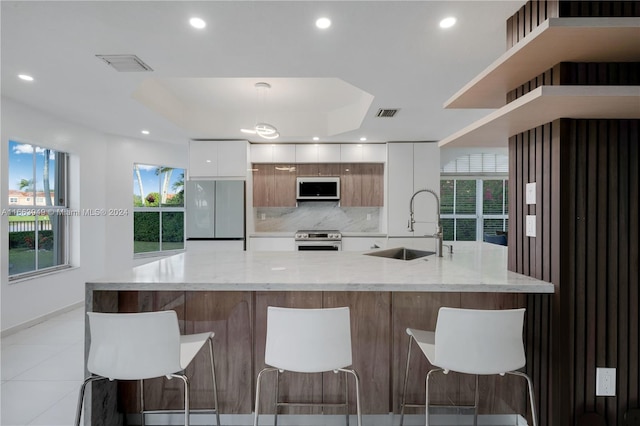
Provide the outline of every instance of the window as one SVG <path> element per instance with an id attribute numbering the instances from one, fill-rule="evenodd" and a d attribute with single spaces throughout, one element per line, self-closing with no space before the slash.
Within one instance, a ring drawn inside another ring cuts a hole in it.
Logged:
<path id="1" fill-rule="evenodd" d="M 134 254 L 138 255 L 179 250 L 184 249 L 184 169 L 161 166 L 138 164 L 134 164 L 133 173 L 134 235 Z"/>
<path id="2" fill-rule="evenodd" d="M 68 261 L 68 243 L 69 215 L 67 195 L 67 154 L 47 148 L 13 141 L 9 141 L 9 202 L 12 207 L 8 210 L 9 226 L 9 276 L 11 280 L 69 266 Z"/>
<path id="3" fill-rule="evenodd" d="M 485 233 L 494 234 L 498 231 L 506 233 L 508 225 L 508 200 L 507 195 L 508 181 L 504 179 L 442 179 L 440 191 L 441 197 L 441 216 L 444 239 L 450 241 L 483 241 Z"/>

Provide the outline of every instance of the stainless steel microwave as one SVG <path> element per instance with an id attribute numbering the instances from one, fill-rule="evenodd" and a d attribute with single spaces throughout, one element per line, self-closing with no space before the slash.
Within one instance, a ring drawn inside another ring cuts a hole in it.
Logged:
<path id="1" fill-rule="evenodd" d="M 296 198 L 300 200 L 340 200 L 340 177 L 298 177 L 296 181 Z"/>

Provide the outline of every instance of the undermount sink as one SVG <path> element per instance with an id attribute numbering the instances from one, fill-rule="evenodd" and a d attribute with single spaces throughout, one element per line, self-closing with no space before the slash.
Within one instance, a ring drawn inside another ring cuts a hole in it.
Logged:
<path id="1" fill-rule="evenodd" d="M 424 257 L 435 254 L 435 252 L 431 251 L 426 251 L 411 249 L 403 247 L 395 248 L 388 249 L 367 253 L 365 255 L 388 258 L 393 259 L 404 260 L 408 261 Z"/>

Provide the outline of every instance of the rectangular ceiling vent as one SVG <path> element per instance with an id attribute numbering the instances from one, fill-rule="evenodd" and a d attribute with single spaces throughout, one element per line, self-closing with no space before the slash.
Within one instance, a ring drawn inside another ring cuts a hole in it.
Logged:
<path id="1" fill-rule="evenodd" d="M 400 109 L 379 109 L 376 115 L 378 117 L 394 117 L 395 115 L 399 110 Z"/>
<path id="2" fill-rule="evenodd" d="M 147 72 L 154 70 L 135 55 L 95 55 L 99 58 L 119 72 Z"/>

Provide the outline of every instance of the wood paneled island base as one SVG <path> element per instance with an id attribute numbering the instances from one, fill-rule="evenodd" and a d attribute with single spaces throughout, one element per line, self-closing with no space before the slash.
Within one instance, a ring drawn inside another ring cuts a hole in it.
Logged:
<path id="1" fill-rule="evenodd" d="M 86 310 L 103 312 L 140 312 L 172 309 L 178 313 L 183 334 L 215 331 L 214 352 L 221 414 L 246 416 L 252 414 L 257 372 L 263 368 L 267 306 L 307 308 L 350 306 L 353 348 L 353 365 L 361 379 L 363 415 L 384 415 L 399 413 L 408 342 L 407 328 L 434 329 L 440 306 L 495 309 L 525 307 L 528 294 L 544 298 L 551 297 L 554 288 L 550 283 L 506 271 L 507 252 L 505 247 L 482 243 L 457 243 L 455 254 L 442 257 L 431 256 L 409 261 L 368 256 L 358 252 L 186 252 L 121 272 L 117 275 L 86 283 Z M 125 423 L 125 416 L 139 411 L 138 383 L 98 384 L 93 385 L 90 424 L 113 426 Z M 526 384 L 514 377 L 481 378 L 480 413 L 526 414 Z M 285 375 L 279 384 L 283 399 L 295 396 L 309 402 L 337 402 L 344 387 L 343 378 L 333 373 L 310 375 Z M 433 404 L 468 404 L 473 402 L 474 378 L 452 374 L 436 375 L 430 396 Z M 179 409 L 182 405 L 182 384 L 174 380 L 145 380 L 145 409 Z M 191 380 L 191 407 L 207 408 L 211 386 L 206 357 L 201 353 L 187 373 Z M 424 378 L 429 367 L 423 355 L 414 347 L 407 401 L 424 402 Z M 273 414 L 273 378 L 267 376 L 263 388 L 261 412 Z M 317 408 L 298 407 L 282 412 L 294 414 L 319 414 Z M 527 354 L 542 350 L 530 343 Z M 90 334 L 87 328 L 85 341 L 88 352 Z M 324 413 L 336 413 L 329 408 Z"/>
<path id="2" fill-rule="evenodd" d="M 434 330 L 438 310 L 441 306 L 496 309 L 521 307 L 525 305 L 525 295 L 517 293 L 391 292 L 309 291 L 110 291 L 93 291 L 92 310 L 106 312 L 139 312 L 172 309 L 178 313 L 182 332 L 187 334 L 213 330 L 220 409 L 221 414 L 251 414 L 255 395 L 255 376 L 263 368 L 267 306 L 310 308 L 350 306 L 353 348 L 353 365 L 361 378 L 363 414 L 399 413 L 408 341 L 406 327 Z M 525 413 L 527 409 L 525 383 L 516 377 L 480 377 L 480 413 Z M 280 391 L 284 401 L 291 395 L 308 402 L 336 402 L 344 388 L 341 376 L 330 373 L 309 375 L 282 375 Z M 137 413 L 139 409 L 138 382 L 119 382 L 116 399 L 106 393 L 114 390 L 93 388 L 92 425 L 125 423 L 120 417 L 127 413 Z M 472 377 L 452 373 L 447 376 L 435 375 L 431 396 L 432 404 L 473 404 L 474 381 Z M 182 383 L 174 380 L 155 379 L 146 381 L 144 392 L 147 409 L 180 409 L 182 405 Z M 211 385 L 207 370 L 207 358 L 200 353 L 187 373 L 191 379 L 191 406 L 196 409 L 209 407 Z M 430 367 L 418 349 L 414 346 L 407 401 L 424 402 L 424 376 Z M 272 393 L 266 391 L 262 398 L 261 412 L 273 413 Z M 316 408 L 293 408 L 282 412 L 302 414 L 321 412 Z M 267 390 L 274 386 L 273 377 L 267 377 L 263 389 Z"/>

